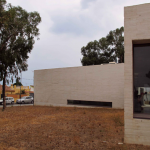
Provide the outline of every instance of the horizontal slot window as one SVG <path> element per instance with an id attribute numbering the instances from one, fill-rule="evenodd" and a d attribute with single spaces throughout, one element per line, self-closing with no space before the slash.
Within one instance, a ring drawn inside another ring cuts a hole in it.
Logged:
<path id="1" fill-rule="evenodd" d="M 112 102 L 108 102 L 94 101 L 90 101 L 76 100 L 67 100 L 67 104 L 70 105 L 76 105 L 89 106 L 102 107 L 108 107 L 112 108 Z"/>

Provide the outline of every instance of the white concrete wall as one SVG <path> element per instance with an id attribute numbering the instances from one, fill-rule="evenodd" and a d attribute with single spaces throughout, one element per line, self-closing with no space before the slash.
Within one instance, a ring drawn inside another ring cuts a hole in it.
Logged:
<path id="1" fill-rule="evenodd" d="M 150 120 L 146 119 L 134 119 L 133 116 L 133 47 L 132 49 L 133 43 L 150 43 L 150 3 L 146 4 L 138 5 L 135 6 L 125 7 L 124 17 L 125 19 L 124 25 L 125 29 L 125 57 L 125 64 L 124 68 L 125 76 L 124 84 L 125 82 L 124 93 L 124 108 L 125 114 L 124 112 L 125 118 L 125 139 L 124 139 L 126 143 L 139 144 L 150 145 Z"/>
<path id="2" fill-rule="evenodd" d="M 67 106 L 67 99 L 72 100 L 98 101 L 112 102 L 112 107 L 115 108 L 124 108 L 124 101 L 123 103 L 124 97 L 124 64 L 109 64 L 105 65 L 85 66 L 80 67 L 62 68 L 55 69 L 35 70 L 34 73 L 34 91 L 35 95 L 34 99 L 35 101 L 35 105 L 46 105 L 63 106 Z"/>

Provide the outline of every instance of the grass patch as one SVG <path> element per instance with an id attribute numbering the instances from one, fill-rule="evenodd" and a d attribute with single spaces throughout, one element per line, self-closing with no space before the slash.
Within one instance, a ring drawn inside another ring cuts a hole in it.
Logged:
<path id="1" fill-rule="evenodd" d="M 69 150 L 67 149 L 76 150 L 85 150 L 89 149 L 92 150 L 111 149 L 120 150 L 124 149 L 135 150 L 139 149 L 146 150 L 150 149 L 150 147 L 146 146 L 131 144 L 126 144 L 120 145 L 117 143 L 123 143 L 124 131 L 124 110 L 108 109 L 95 108 L 61 107 L 57 107 L 50 105 L 52 106 L 38 106 L 12 107 L 8 107 L 4 114 L 1 110 L 0 113 L 0 149 L 4 149 L 2 147 L 9 150 L 13 148 L 20 149 L 38 150 L 45 149 L 58 149 Z"/>
<path id="2" fill-rule="evenodd" d="M 122 120 L 121 116 L 117 115 L 114 115 L 112 118 L 115 123 L 116 126 L 124 126 L 123 120 Z"/>
<path id="3" fill-rule="evenodd" d="M 60 110 L 60 109 L 59 105 L 57 108 L 56 106 L 56 110 Z"/>

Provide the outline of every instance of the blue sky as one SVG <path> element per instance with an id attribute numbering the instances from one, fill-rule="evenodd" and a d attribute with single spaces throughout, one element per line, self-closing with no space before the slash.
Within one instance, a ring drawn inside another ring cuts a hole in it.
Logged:
<path id="1" fill-rule="evenodd" d="M 39 11 L 42 21 L 39 26 L 40 30 L 40 40 L 36 41 L 33 49 L 28 60 L 28 71 L 22 73 L 22 82 L 24 86 L 33 85 L 33 70 L 46 69 L 55 68 L 68 67 L 81 66 L 80 58 L 82 58 L 81 51 L 81 47 L 85 46 L 89 42 L 94 40 L 98 40 L 108 34 L 110 30 L 115 30 L 113 29 L 119 28 L 124 25 L 124 6 L 136 5 L 149 2 L 149 0 L 123 0 L 125 1 L 117 0 L 109 0 L 105 1 L 99 0 L 42 0 L 6 0 L 14 6 L 20 6 L 29 12 L 34 11 Z"/>

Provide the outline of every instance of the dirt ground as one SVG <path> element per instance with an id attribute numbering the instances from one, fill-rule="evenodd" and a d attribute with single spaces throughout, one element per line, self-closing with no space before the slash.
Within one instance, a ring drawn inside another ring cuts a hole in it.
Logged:
<path id="1" fill-rule="evenodd" d="M 5 111 L 2 111 L 2 108 L 0 108 L 0 150 L 49 150 L 53 149 L 74 150 L 100 150 L 104 149 L 119 150 L 150 150 L 150 147 L 141 145 L 137 145 L 125 144 L 123 143 L 124 139 L 124 114 L 123 110 L 110 109 L 102 108 L 80 108 L 74 107 L 70 108 L 60 107 L 50 107 L 28 106 L 23 107 L 17 106 L 19 107 L 7 107 Z M 117 144 L 122 142 L 123 144 Z"/>

